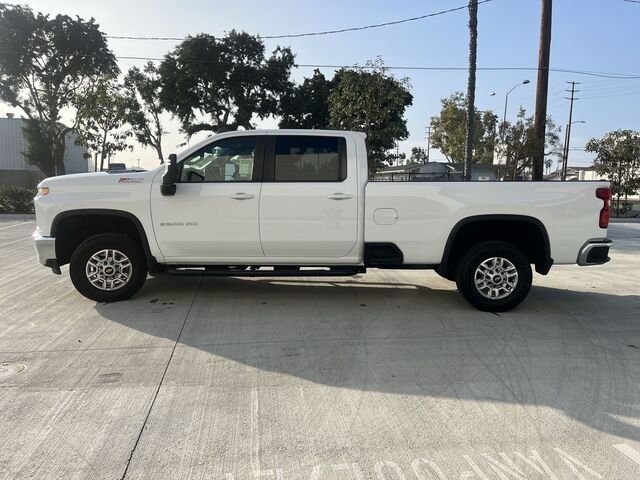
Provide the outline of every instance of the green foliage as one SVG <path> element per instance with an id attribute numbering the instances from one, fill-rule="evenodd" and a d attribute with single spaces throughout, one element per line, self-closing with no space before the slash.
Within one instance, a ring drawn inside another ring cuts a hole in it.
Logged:
<path id="1" fill-rule="evenodd" d="M 93 82 L 105 75 L 116 75 L 118 71 L 115 58 L 109 49 L 103 34 L 93 19 L 88 21 L 63 15 L 52 17 L 34 12 L 28 7 L 0 4 L 0 100 L 21 109 L 28 118 L 25 132 L 30 145 L 24 153 L 26 163 L 38 166 L 47 176 L 64 173 L 65 136 L 74 126 L 66 127 L 60 123 L 60 114 L 64 108 L 77 106 L 83 99 L 83 91 Z"/>
<path id="2" fill-rule="evenodd" d="M 371 174 L 390 162 L 390 158 L 387 152 L 394 147 L 396 141 L 408 138 L 406 121 L 403 117 L 406 108 L 412 104 L 413 98 L 409 90 L 410 86 L 407 79 L 397 79 L 390 75 L 380 58 L 375 62 L 368 62 L 365 68 L 341 69 L 337 71 L 333 80 L 334 86 L 329 98 L 330 122 L 333 128 L 366 132 L 369 164 Z"/>
<path id="3" fill-rule="evenodd" d="M 428 157 L 427 150 L 420 147 L 412 147 L 410 156 L 407 161 L 407 165 L 422 164 L 427 163 Z"/>
<path id="4" fill-rule="evenodd" d="M 256 116 L 261 119 L 278 114 L 280 98 L 293 87 L 289 80 L 290 70 L 294 63 L 294 56 L 288 48 L 276 48 L 269 59 L 265 57 L 264 43 L 260 38 L 233 30 L 227 36 L 220 38 L 205 34 L 187 38 L 165 57 L 159 68 L 162 84 L 161 105 L 179 118 L 187 135 L 206 130 L 216 131 L 223 129 L 253 129 L 252 118 Z"/>
<path id="5" fill-rule="evenodd" d="M 610 181 L 613 194 L 617 197 L 616 204 L 616 213 L 619 217 L 621 210 L 621 196 L 636 195 L 640 187 L 640 133 L 632 130 L 618 130 L 607 133 L 602 139 L 591 139 L 586 145 L 586 150 L 596 154 L 594 165 L 599 174 L 607 176 Z"/>
<path id="6" fill-rule="evenodd" d="M 126 121 L 132 126 L 135 137 L 138 142 L 147 147 L 155 148 L 160 163 L 165 163 L 161 145 L 162 135 L 167 133 L 162 126 L 160 117 L 164 109 L 160 104 L 160 95 L 161 81 L 158 68 L 152 62 L 148 62 L 141 71 L 138 67 L 131 68 L 125 78 L 124 82 L 128 99 L 128 107 L 126 113 Z"/>
<path id="7" fill-rule="evenodd" d="M 456 92 L 449 97 L 441 100 L 442 106 L 440 114 L 431 120 L 432 134 L 431 139 L 434 147 L 440 150 L 449 161 L 461 163 L 465 159 L 466 149 L 467 113 L 468 103 L 465 95 L 460 92 Z M 474 121 L 473 159 L 475 163 L 493 163 L 493 157 L 495 145 L 497 120 L 497 116 L 492 111 L 480 112 L 475 110 Z"/>
<path id="8" fill-rule="evenodd" d="M 125 124 L 127 113 L 130 107 L 129 98 L 123 92 L 121 86 L 111 79 L 106 78 L 98 82 L 90 91 L 86 92 L 83 104 L 78 113 L 78 124 L 77 128 L 80 141 L 86 145 L 92 152 L 99 154 L 100 162 L 100 170 L 104 170 L 104 163 L 113 153 L 131 148 L 127 143 L 127 139 L 131 136 L 131 131 L 123 129 Z"/>
<path id="9" fill-rule="evenodd" d="M 305 78 L 302 84 L 294 87 L 288 93 L 283 96 L 280 106 L 282 119 L 279 123 L 279 128 L 324 129 L 330 128 L 329 103 L 329 98 L 333 84 L 332 80 L 327 80 L 325 76 L 316 68 L 311 78 Z"/>
<path id="10" fill-rule="evenodd" d="M 499 139 L 496 149 L 500 158 L 506 160 L 505 174 L 504 178 L 508 180 L 515 180 L 525 168 L 531 168 L 535 151 L 535 140 L 534 117 L 528 116 L 524 107 L 520 109 L 515 123 L 506 122 L 501 125 Z M 545 156 L 561 156 L 560 134 L 560 128 L 556 126 L 552 119 L 548 116 L 545 137 Z"/>
<path id="11" fill-rule="evenodd" d="M 33 199 L 36 192 L 29 188 L 13 186 L 10 186 L 0 189 L 0 213 L 4 214 L 8 213 L 12 214 L 17 213 L 34 213 L 34 208 Z"/>

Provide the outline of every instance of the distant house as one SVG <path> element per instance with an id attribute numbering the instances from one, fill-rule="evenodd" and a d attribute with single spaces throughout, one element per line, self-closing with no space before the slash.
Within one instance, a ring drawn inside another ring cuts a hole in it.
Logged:
<path id="1" fill-rule="evenodd" d="M 404 165 L 388 167 L 377 172 L 374 176 L 374 180 L 379 181 L 459 181 L 463 180 L 463 163 L 430 162 L 424 164 Z M 490 164 L 473 164 L 471 170 L 471 181 L 493 181 L 497 179 L 497 166 Z"/>
<path id="2" fill-rule="evenodd" d="M 607 180 L 606 176 L 600 175 L 593 166 L 579 167 L 573 166 L 569 166 L 567 169 L 566 181 L 584 181 Z M 544 176 L 544 180 L 561 181 L 561 172 L 559 170 Z"/>
<path id="3" fill-rule="evenodd" d="M 24 123 L 23 119 L 9 117 L 0 119 L 0 187 L 12 185 L 16 186 L 33 187 L 44 178 L 44 174 L 35 166 L 27 165 L 22 154 L 27 149 L 27 142 L 23 134 L 22 128 Z M 66 144 L 64 162 L 67 174 L 88 172 L 88 162 L 86 158 L 87 149 L 75 144 L 75 135 L 69 134 L 66 139 Z"/>

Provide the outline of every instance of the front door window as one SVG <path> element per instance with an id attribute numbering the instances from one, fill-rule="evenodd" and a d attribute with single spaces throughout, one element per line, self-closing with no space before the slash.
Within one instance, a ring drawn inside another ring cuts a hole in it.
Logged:
<path id="1" fill-rule="evenodd" d="M 220 140 L 204 147 L 190 156 L 182 162 L 180 174 L 180 182 L 184 183 L 201 182 L 251 182 L 254 178 L 254 172 L 256 145 L 256 137 L 250 136 L 240 136 Z"/>

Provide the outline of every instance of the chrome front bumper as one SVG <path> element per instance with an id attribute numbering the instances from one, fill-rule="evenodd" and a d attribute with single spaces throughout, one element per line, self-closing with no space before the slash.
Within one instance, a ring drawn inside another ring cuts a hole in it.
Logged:
<path id="1" fill-rule="evenodd" d="M 53 272 L 59 274 L 60 270 L 57 262 L 55 244 L 55 237 L 41 236 L 37 230 L 33 235 L 34 244 L 39 263 L 43 265 L 51 268 Z"/>
<path id="2" fill-rule="evenodd" d="M 579 253 L 577 261 L 578 265 L 583 266 L 600 265 L 611 261 L 608 255 L 612 240 L 604 238 L 602 239 L 592 239 L 584 244 Z"/>

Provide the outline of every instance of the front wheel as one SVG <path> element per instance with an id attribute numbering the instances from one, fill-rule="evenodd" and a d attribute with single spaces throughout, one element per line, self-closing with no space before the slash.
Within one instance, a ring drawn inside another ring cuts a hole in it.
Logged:
<path id="1" fill-rule="evenodd" d="M 532 283 L 532 270 L 528 259 L 523 252 L 509 243 L 496 241 L 487 241 L 479 244 L 469 249 L 463 256 L 458 266 L 456 277 L 457 288 L 466 300 L 472 305 L 482 311 L 495 312 L 502 312 L 510 310 L 520 304 L 528 294 Z"/>
<path id="2" fill-rule="evenodd" d="M 99 234 L 87 239 L 76 248 L 70 260 L 70 274 L 71 280 L 77 290 L 84 296 L 92 300 L 100 302 L 110 302 L 128 299 L 138 292 L 146 280 L 147 272 L 146 261 L 139 245 L 128 237 L 118 234 Z"/>

